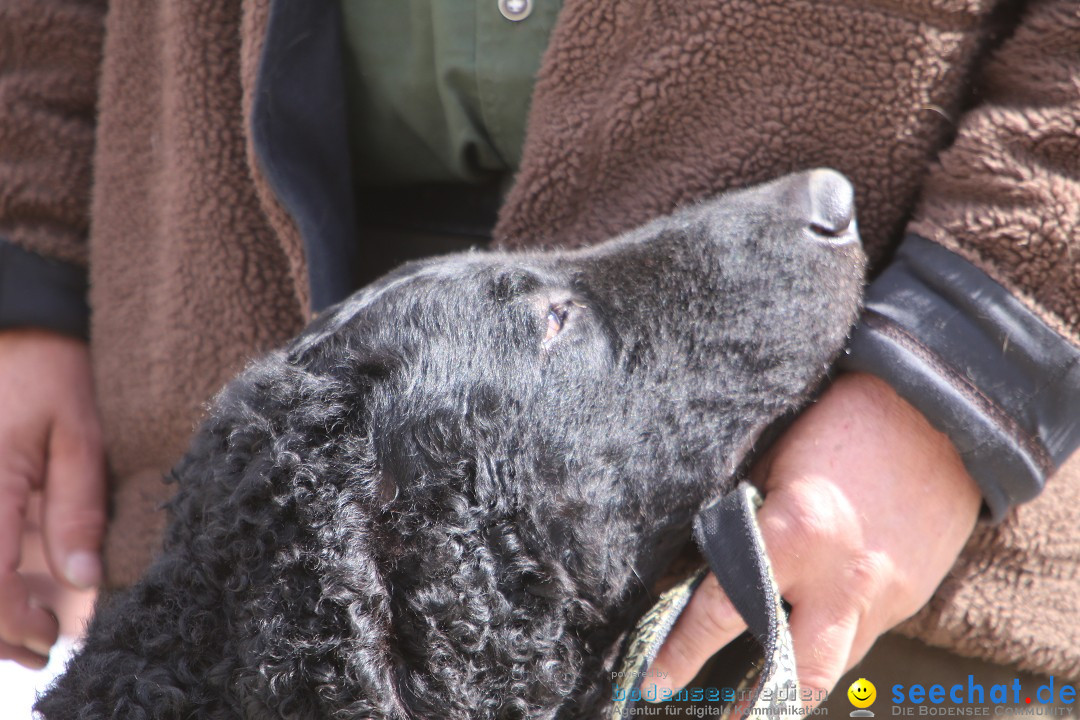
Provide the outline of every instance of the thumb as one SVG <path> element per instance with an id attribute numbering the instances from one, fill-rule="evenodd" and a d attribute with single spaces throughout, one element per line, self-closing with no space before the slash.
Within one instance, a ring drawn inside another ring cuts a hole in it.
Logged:
<path id="1" fill-rule="evenodd" d="M 54 576 L 81 590 L 98 585 L 103 577 L 100 553 L 106 522 L 106 486 L 103 451 L 99 426 L 95 418 L 64 422 L 58 419 L 52 429 L 49 442 L 46 476 L 43 497 L 43 534 L 50 566 Z"/>
<path id="2" fill-rule="evenodd" d="M 710 572 L 697 589 L 649 668 L 647 677 L 642 685 L 643 698 L 650 683 L 656 685 L 656 694 L 649 697 L 663 698 L 665 689 L 674 692 L 691 681 L 708 659 L 720 649 L 739 636 L 746 628 L 745 623 L 720 586 L 714 574 Z"/>

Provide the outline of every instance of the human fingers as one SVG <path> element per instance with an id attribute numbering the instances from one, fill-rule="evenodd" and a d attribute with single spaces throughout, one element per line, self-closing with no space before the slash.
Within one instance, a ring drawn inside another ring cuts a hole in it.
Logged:
<path id="1" fill-rule="evenodd" d="M 854 640 L 859 632 L 861 617 L 850 609 L 837 610 L 821 604 L 805 603 L 793 609 L 790 618 L 790 626 L 801 699 L 806 707 L 815 707 L 825 700 L 840 678 L 857 661 L 851 659 Z"/>
<path id="2" fill-rule="evenodd" d="M 49 563 L 54 576 L 79 589 L 86 589 L 100 584 L 102 572 L 100 550 L 106 523 L 106 485 L 104 469 L 104 456 L 96 416 L 84 412 L 81 417 L 70 419 L 61 416 L 55 423 L 50 438 L 43 501 L 43 532 Z"/>
<path id="3" fill-rule="evenodd" d="M 39 654 L 29 650 L 24 647 L 12 645 L 0 641 L 0 660 L 11 660 L 26 668 L 33 670 L 39 670 L 44 668 L 48 663 L 48 656 Z"/>
<path id="4" fill-rule="evenodd" d="M 31 492 L 41 487 L 45 478 L 46 456 L 51 433 L 61 410 L 89 394 L 89 360 L 85 343 L 42 331 L 5 330 L 0 335 L 0 406 L 6 411 L 0 414 L 0 641 L 3 645 L 2 655 L 31 666 L 40 666 L 24 650 L 44 659 L 57 636 L 58 624 L 53 614 L 33 601 L 34 596 L 19 568 L 23 553 L 24 534 Z"/>
<path id="5" fill-rule="evenodd" d="M 10 469 L 11 463 L 10 457 L 4 470 L 0 470 L 0 658 L 15 660 L 28 667 L 35 668 L 42 666 L 58 634 L 58 623 L 52 614 L 32 602 L 29 590 L 18 570 L 21 558 L 22 533 L 30 488 L 29 481 Z"/>
<path id="6" fill-rule="evenodd" d="M 745 623 L 720 586 L 714 574 L 710 572 L 701 583 L 677 621 L 648 670 L 648 675 L 643 690 L 651 683 L 656 685 L 656 694 L 647 696 L 663 699 L 665 690 L 673 692 L 689 683 L 708 659 L 720 649 L 740 635 L 746 628 Z"/>
<path id="7" fill-rule="evenodd" d="M 879 635 L 909 613 L 898 614 L 898 607 L 918 607 L 910 602 L 900 574 L 889 550 L 867 543 L 867 532 L 859 523 L 867 510 L 825 477 L 801 474 L 795 477 L 771 476 L 773 487 L 758 515 L 766 545 L 798 562 L 789 561 L 782 592 L 792 608 L 789 620 L 801 696 L 806 707 L 815 707 L 826 699 L 842 675 L 861 659 Z"/>

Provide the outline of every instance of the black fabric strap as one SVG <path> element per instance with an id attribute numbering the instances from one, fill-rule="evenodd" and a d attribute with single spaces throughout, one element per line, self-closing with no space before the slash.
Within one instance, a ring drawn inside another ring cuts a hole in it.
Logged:
<path id="1" fill-rule="evenodd" d="M 1080 348 L 1052 329 L 1008 291 L 962 257 L 913 234 L 903 242 L 890 266 L 868 287 L 864 315 L 852 337 L 850 352 L 840 363 L 841 369 L 867 372 L 882 378 L 952 440 L 971 475 L 978 483 L 992 518 L 999 521 L 1011 507 L 1037 496 L 1047 479 L 1080 445 Z"/>
<path id="2" fill-rule="evenodd" d="M 722 588 L 753 634 L 767 650 L 775 646 L 777 634 L 777 614 L 772 610 L 779 606 L 780 600 L 764 550 L 756 520 L 757 494 L 749 491 L 750 485 L 742 485 L 734 491 L 712 502 L 696 516 L 693 525 L 693 536 Z"/>
<path id="3" fill-rule="evenodd" d="M 0 329 L 27 327 L 45 329 L 82 339 L 88 338 L 89 310 L 86 298 L 87 288 L 86 271 L 79 266 L 46 258 L 0 238 Z"/>
<path id="4" fill-rule="evenodd" d="M 764 650 L 763 663 L 747 706 L 760 710 L 771 716 L 786 716 L 795 708 L 801 708 L 794 652 L 783 601 L 776 583 L 757 521 L 757 510 L 762 500 L 753 485 L 744 482 L 731 492 L 708 505 L 696 516 L 693 526 L 694 538 L 723 590 L 746 623 L 750 632 Z"/>

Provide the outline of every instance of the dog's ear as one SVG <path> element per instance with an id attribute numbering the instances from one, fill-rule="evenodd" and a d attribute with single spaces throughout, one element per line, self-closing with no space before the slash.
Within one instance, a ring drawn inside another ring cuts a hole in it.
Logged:
<path id="1" fill-rule="evenodd" d="M 216 396 L 204 421 L 171 476 L 178 489 L 168 504 L 169 518 L 162 547 L 152 567 L 133 588 L 110 596 L 99 604 L 84 647 L 40 706 L 47 718 L 88 717 L 140 714 L 150 717 L 226 717 L 216 704 L 247 703 L 274 708 L 294 696 L 308 698 L 313 705 L 295 714 L 314 717 L 324 715 L 311 688 L 335 675 L 328 648 L 337 643 L 347 655 L 372 668 L 367 696 L 384 702 L 392 684 L 390 664 L 376 650 L 346 648 L 363 630 L 376 648 L 390 621 L 383 611 L 386 601 L 377 572 L 370 517 L 393 502 L 397 492 L 395 478 L 377 465 L 370 430 L 373 398 L 395 358 L 376 353 L 372 322 L 363 303 L 348 301 L 324 313 L 290 346 L 255 362 Z M 357 616 L 366 618 L 364 628 L 343 632 Z"/>
<path id="2" fill-rule="evenodd" d="M 374 512 L 392 502 L 397 488 L 375 461 L 369 430 L 369 400 L 378 382 L 363 370 L 351 373 L 352 362 L 367 360 L 355 352 L 342 367 L 290 363 L 278 352 L 252 365 L 219 394 L 186 454 L 172 474 L 179 487 L 168 507 L 170 517 L 162 550 L 145 576 L 134 587 L 101 600 L 84 647 L 40 706 L 47 718 L 134 716 L 207 718 L 233 716 L 224 707 L 277 707 L 305 700 L 294 714 L 310 718 L 326 715 L 319 698 L 333 691 L 341 695 L 326 701 L 330 707 L 347 707 L 350 688 L 325 682 L 336 674 L 333 657 L 349 657 L 365 668 L 363 702 L 391 703 L 392 666 L 378 649 L 389 630 L 385 592 L 379 578 L 370 520 Z M 318 339 L 308 352 L 322 353 Z"/>

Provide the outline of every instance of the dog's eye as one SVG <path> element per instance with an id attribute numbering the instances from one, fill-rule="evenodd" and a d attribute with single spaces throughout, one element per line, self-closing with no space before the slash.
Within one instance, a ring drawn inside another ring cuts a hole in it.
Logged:
<path id="1" fill-rule="evenodd" d="M 569 315 L 569 303 L 552 304 L 547 315 L 547 325 L 544 340 L 545 344 L 549 342 L 555 338 L 563 328 Z"/>
<path id="2" fill-rule="evenodd" d="M 546 320 L 546 329 L 543 344 L 547 347 L 569 325 L 575 325 L 575 317 L 580 310 L 585 310 L 586 306 L 576 300 L 568 300 L 559 302 L 554 302 L 549 305 Z"/>

